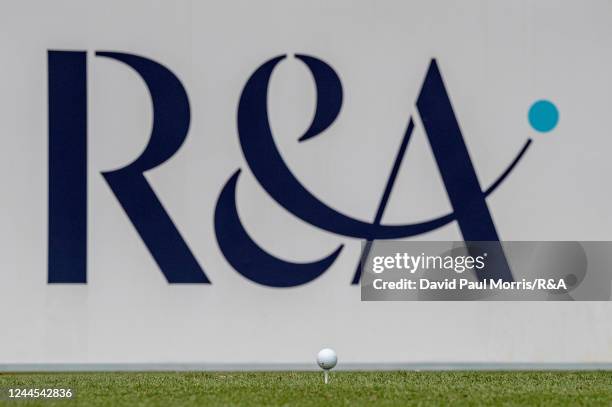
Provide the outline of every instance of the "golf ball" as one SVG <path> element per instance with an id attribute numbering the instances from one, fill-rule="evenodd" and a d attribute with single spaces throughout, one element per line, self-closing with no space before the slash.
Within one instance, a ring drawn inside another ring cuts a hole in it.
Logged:
<path id="1" fill-rule="evenodd" d="M 336 353 L 333 349 L 327 348 L 323 348 L 325 349 L 320 350 L 317 356 L 317 363 L 321 368 L 326 370 L 331 369 L 336 366 L 337 362 L 337 357 Z"/>

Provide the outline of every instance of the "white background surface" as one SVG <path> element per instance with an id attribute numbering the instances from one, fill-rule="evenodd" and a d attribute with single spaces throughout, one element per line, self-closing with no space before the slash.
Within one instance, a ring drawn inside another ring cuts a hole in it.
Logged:
<path id="1" fill-rule="evenodd" d="M 431 57 L 437 59 L 481 184 L 485 189 L 505 168 L 528 138 L 535 140 L 525 159 L 488 201 L 500 237 L 505 240 L 612 240 L 610 185 L 612 134 L 612 3 L 608 1 L 142 1 L 2 1 L 0 5 L 0 183 L 2 187 L 0 247 L 0 363 L 142 363 L 186 362 L 209 363 L 311 363 L 320 347 L 333 346 L 343 362 L 612 362 L 611 303 L 360 303 L 359 286 L 349 286 L 359 257 L 360 241 L 323 232 L 293 217 L 268 197 L 249 172 L 239 146 L 236 127 L 237 103 L 246 80 L 260 64 L 279 54 L 307 53 L 325 60 L 341 75 L 345 102 L 337 122 L 324 134 L 305 143 L 296 143 L 314 115 L 315 89 L 307 68 L 293 58 L 283 62 L 274 73 L 270 93 L 271 120 L 275 138 L 287 162 L 303 184 L 334 209 L 371 222 Z M 92 55 L 101 50 L 128 52 L 154 59 L 171 69 L 187 88 L 193 116 L 188 137 L 180 152 L 146 176 L 211 281 L 211 286 L 170 286 L 166 281 L 99 172 L 122 167 L 141 153 L 149 138 L 152 106 L 142 80 L 124 64 Z M 89 201 L 88 284 L 72 286 L 46 285 L 47 175 L 47 54 L 47 50 L 88 50 L 89 144 Z M 244 169 L 238 187 L 238 210 L 248 231 L 263 248 L 283 258 L 301 262 L 321 257 L 343 242 L 346 247 L 332 268 L 320 278 L 302 287 L 277 290 L 253 284 L 234 271 L 221 254 L 214 237 L 213 209 L 222 186 L 237 168 Z M 404 223 L 428 219 L 451 209 L 421 127 L 416 129 L 383 222 Z M 533 102 L 541 98 L 553 100 L 562 115 L 558 127 L 549 134 L 538 134 L 528 125 L 527 112 Z M 460 239 L 455 223 L 418 239 Z"/>

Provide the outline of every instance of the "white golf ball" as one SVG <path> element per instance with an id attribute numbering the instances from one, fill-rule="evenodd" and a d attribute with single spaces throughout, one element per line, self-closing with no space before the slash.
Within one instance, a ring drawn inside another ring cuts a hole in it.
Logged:
<path id="1" fill-rule="evenodd" d="M 336 366 L 337 362 L 337 357 L 336 353 L 333 349 L 325 348 L 318 352 L 317 358 L 317 362 L 319 366 L 323 369 L 327 370 L 331 369 Z"/>

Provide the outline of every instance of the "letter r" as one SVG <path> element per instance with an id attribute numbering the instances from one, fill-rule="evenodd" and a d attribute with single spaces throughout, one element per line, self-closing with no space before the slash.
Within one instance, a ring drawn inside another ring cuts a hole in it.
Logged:
<path id="1" fill-rule="evenodd" d="M 110 58 L 121 62 L 131 67 L 141 76 L 149 90 L 153 106 L 153 127 L 149 142 L 144 151 L 134 162 L 120 169 L 101 173 L 105 179 L 169 283 L 210 283 L 206 276 L 145 177 L 143 173 L 162 164 L 174 155 L 186 138 L 190 120 L 189 101 L 185 90 L 177 77 L 169 70 L 157 62 L 131 54 L 108 52 L 96 52 L 97 56 Z M 87 200 L 86 57 L 86 52 L 48 51 L 49 69 L 49 250 L 48 283 L 86 283 Z"/>

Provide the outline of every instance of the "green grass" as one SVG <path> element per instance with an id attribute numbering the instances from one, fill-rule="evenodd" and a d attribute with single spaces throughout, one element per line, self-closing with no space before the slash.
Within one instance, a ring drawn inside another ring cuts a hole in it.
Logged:
<path id="1" fill-rule="evenodd" d="M 257 406 L 351 406 L 370 405 L 374 406 L 441 405 L 527 405 L 531 406 L 548 405 L 553 406 L 612 405 L 612 372 L 333 372 L 331 383 L 327 385 L 322 384 L 322 374 L 318 372 L 244 372 L 240 373 L 167 372 L 159 373 L 0 373 L 0 387 L 41 388 L 57 387 L 74 389 L 76 396 L 74 400 L 0 401 L 0 406 L 63 406 L 80 405 L 103 406 L 195 406 L 206 405 Z"/>

